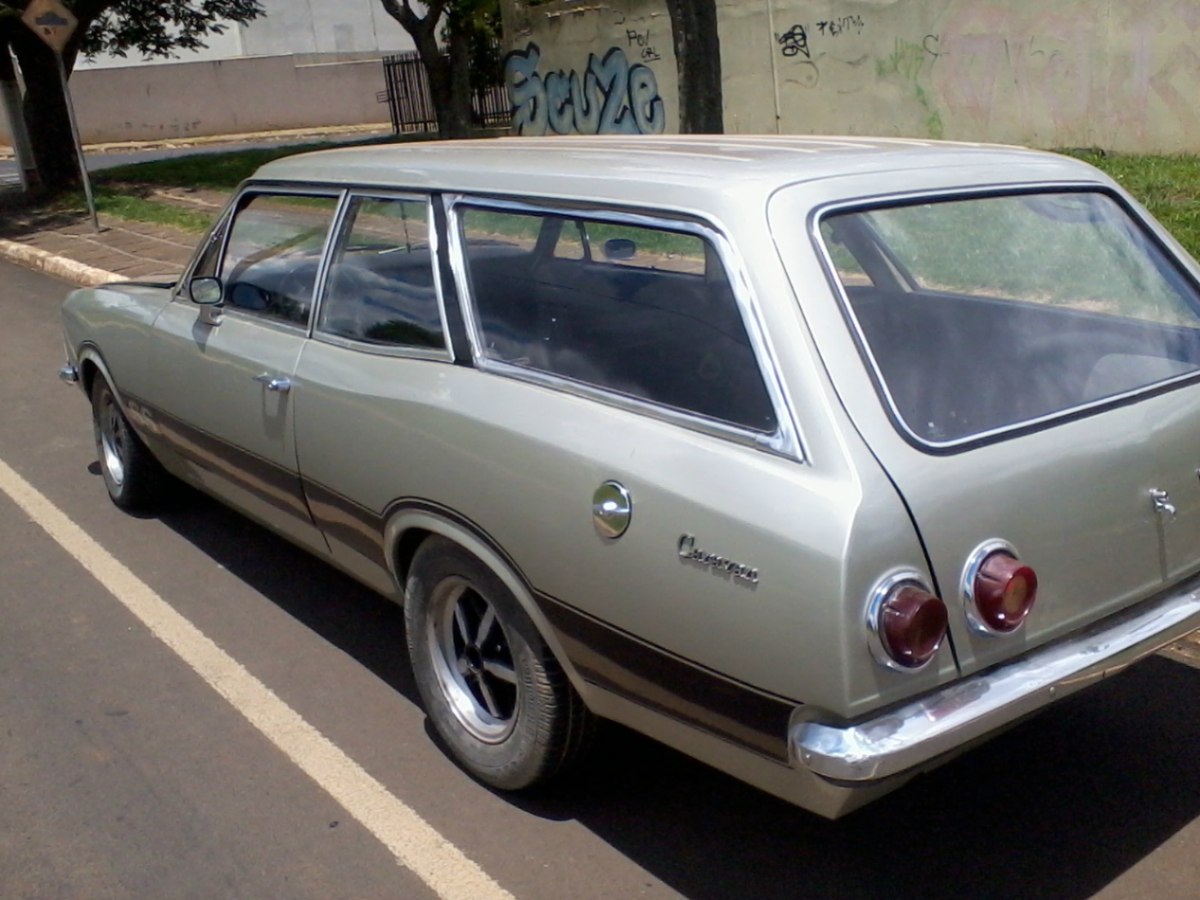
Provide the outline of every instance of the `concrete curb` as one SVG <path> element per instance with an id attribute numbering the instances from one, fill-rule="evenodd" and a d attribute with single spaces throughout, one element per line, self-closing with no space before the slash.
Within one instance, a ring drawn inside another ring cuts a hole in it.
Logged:
<path id="1" fill-rule="evenodd" d="M 0 258 L 62 279 L 83 287 L 87 287 L 124 280 L 120 275 L 36 248 L 21 243 L 0 239 Z"/>

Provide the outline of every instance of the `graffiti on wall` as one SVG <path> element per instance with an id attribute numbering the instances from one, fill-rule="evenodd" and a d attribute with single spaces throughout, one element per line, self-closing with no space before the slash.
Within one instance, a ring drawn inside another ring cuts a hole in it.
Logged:
<path id="1" fill-rule="evenodd" d="M 513 51 L 505 60 L 505 79 L 512 112 L 513 131 L 519 135 L 542 135 L 548 133 L 613 134 L 662 133 L 666 126 L 665 108 L 653 70 L 641 63 L 631 65 L 625 47 L 613 46 L 601 57 L 591 53 L 583 72 L 555 70 L 543 74 L 539 71 L 542 55 L 539 45 L 530 42 L 524 51 Z M 648 32 L 632 32 L 629 41 L 644 58 L 647 47 L 653 50 Z"/>
<path id="2" fill-rule="evenodd" d="M 801 55 L 806 59 L 811 59 L 811 51 L 808 44 L 807 31 L 803 25 L 797 24 L 786 32 L 776 35 L 776 41 L 780 44 L 782 55 L 789 58 Z"/>
<path id="3" fill-rule="evenodd" d="M 1193 141 L 1200 128 L 1200 111 L 1193 99 L 1200 84 L 1200 54 L 1195 50 L 1200 32 L 1200 5 L 1184 2 L 1109 2 L 1102 4 L 1049 3 L 1024 7 L 995 3 L 956 4 L 951 15 L 939 22 L 940 50 L 931 85 L 962 133 L 1053 145 L 1099 144 L 1139 147 L 1147 141 Z"/>
<path id="4" fill-rule="evenodd" d="M 625 35 L 628 47 L 636 51 L 642 61 L 647 62 L 659 61 L 662 57 L 656 48 L 653 42 L 650 29 L 640 30 L 628 28 Z"/>
<path id="5" fill-rule="evenodd" d="M 820 34 L 836 37 L 844 33 L 862 34 L 865 25 L 863 18 L 858 15 L 849 15 L 816 22 L 816 27 Z"/>
<path id="6" fill-rule="evenodd" d="M 787 31 L 773 35 L 783 57 L 791 61 L 793 69 L 783 74 L 787 83 L 793 83 L 808 88 L 815 88 L 820 80 L 820 71 L 810 43 L 810 37 L 835 38 L 844 35 L 861 35 L 866 26 L 864 19 L 857 14 L 818 21 L 813 25 L 795 24 Z"/>

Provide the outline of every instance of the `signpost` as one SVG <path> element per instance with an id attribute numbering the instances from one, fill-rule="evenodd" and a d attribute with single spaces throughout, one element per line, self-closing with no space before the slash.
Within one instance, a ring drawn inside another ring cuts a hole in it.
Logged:
<path id="1" fill-rule="evenodd" d="M 62 59 L 62 53 L 79 23 L 76 18 L 59 0 L 31 0 L 22 16 L 22 21 L 48 45 L 55 55 L 64 101 L 66 105 L 82 181 L 94 232 L 100 232 L 89 176 L 86 165 L 65 69 Z"/>

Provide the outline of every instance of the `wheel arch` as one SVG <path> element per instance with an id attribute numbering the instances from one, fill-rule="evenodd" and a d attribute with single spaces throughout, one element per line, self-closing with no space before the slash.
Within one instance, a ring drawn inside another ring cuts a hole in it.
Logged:
<path id="1" fill-rule="evenodd" d="M 385 546 L 389 549 L 387 562 L 393 578 L 404 592 L 413 559 L 421 545 L 431 537 L 440 536 L 460 546 L 487 567 L 504 584 L 533 623 L 577 692 L 587 702 L 589 686 L 571 663 L 559 636 L 535 599 L 536 593 L 516 562 L 490 535 L 469 520 L 441 507 L 415 501 L 395 505 L 385 527 Z"/>
<path id="2" fill-rule="evenodd" d="M 120 389 L 114 380 L 98 348 L 93 344 L 87 343 L 80 348 L 78 356 L 78 365 L 80 377 L 80 385 L 85 394 L 90 398 L 97 374 L 102 376 L 108 384 L 122 410 L 126 411 L 126 405 Z"/>

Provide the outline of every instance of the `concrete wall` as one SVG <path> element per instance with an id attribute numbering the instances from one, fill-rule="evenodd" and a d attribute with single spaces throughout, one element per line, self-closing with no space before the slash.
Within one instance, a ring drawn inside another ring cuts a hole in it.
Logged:
<path id="1" fill-rule="evenodd" d="M 385 86 L 381 61 L 375 60 L 299 66 L 293 56 L 278 56 L 143 67 L 103 68 L 75 72 L 70 83 L 83 143 L 167 139 L 309 127 L 379 123 L 386 127 L 389 122 L 388 108 L 375 97 Z M 0 144 L 10 144 L 6 123 L 0 116 Z"/>
<path id="2" fill-rule="evenodd" d="M 1200 4 L 1184 0 L 909 0 L 719 0 L 726 131 L 874 134 L 995 141 L 1048 147 L 1099 146 L 1115 150 L 1200 151 L 1200 41 Z M 508 75 L 516 123 L 526 131 L 576 124 L 574 130 L 592 130 L 593 118 L 576 110 L 592 96 L 606 100 L 623 85 L 607 54 L 622 54 L 631 68 L 640 63 L 651 71 L 668 132 L 677 127 L 676 78 L 669 22 L 662 0 L 565 0 L 532 7 L 522 0 L 504 0 L 512 55 Z M 624 101 L 627 109 L 647 104 L 644 76 Z M 531 98 L 546 97 L 548 115 L 536 116 Z"/>
<path id="3" fill-rule="evenodd" d="M 374 51 L 399 52 L 413 49 L 413 42 L 403 27 L 385 12 L 379 0 L 261 0 L 265 11 L 264 16 L 244 26 L 239 26 L 246 55 L 275 55 L 301 53 L 357 53 Z"/>
<path id="4" fill-rule="evenodd" d="M 677 79 L 669 18 L 660 0 L 613 0 L 581 3 L 576 0 L 564 0 L 542 6 L 527 7 L 524 3 L 505 3 L 505 32 L 513 49 L 506 62 L 505 73 L 514 113 L 513 129 L 519 134 L 640 132 L 657 133 L 677 130 Z"/>
<path id="5" fill-rule="evenodd" d="M 247 56 L 275 56 L 307 54 L 400 52 L 413 49 L 413 43 L 407 32 L 386 13 L 378 0 L 260 0 L 264 14 L 246 25 L 226 21 L 223 33 L 206 35 L 204 47 L 189 51 L 177 51 L 172 57 L 143 57 L 131 51 L 126 57 L 102 54 L 92 59 L 80 59 L 78 69 L 155 65 L 237 58 Z"/>

